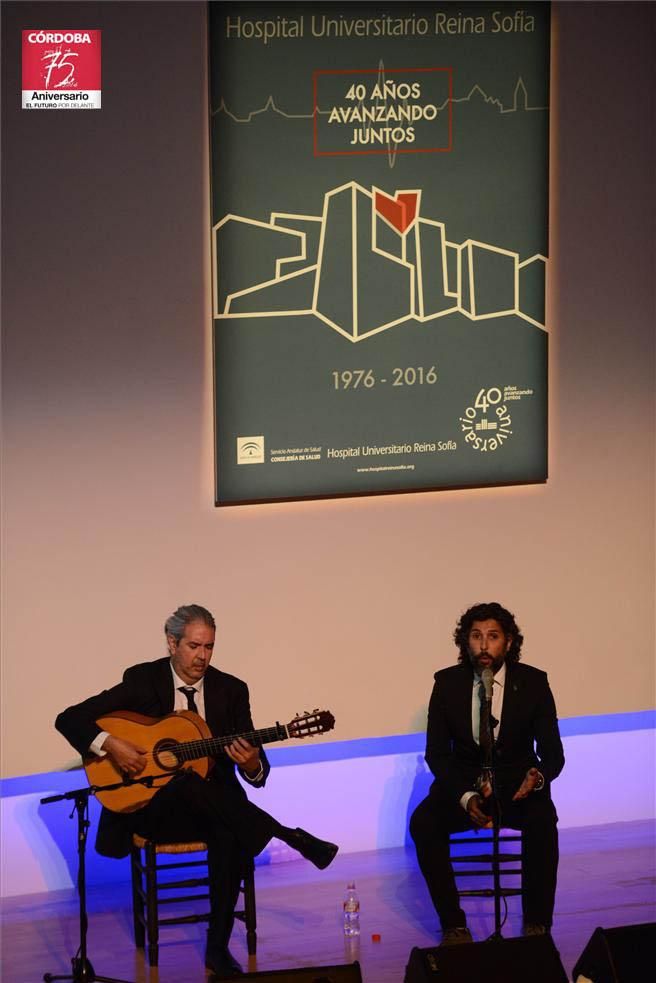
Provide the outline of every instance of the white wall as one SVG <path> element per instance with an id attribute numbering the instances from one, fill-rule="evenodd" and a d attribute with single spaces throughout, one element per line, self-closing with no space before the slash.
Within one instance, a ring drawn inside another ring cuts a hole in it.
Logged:
<path id="1" fill-rule="evenodd" d="M 284 824 L 299 826 L 338 843 L 343 853 L 398 847 L 408 843 L 407 825 L 410 814 L 427 792 L 431 779 L 421 753 L 414 752 L 292 765 L 274 765 L 268 784 L 263 790 L 249 790 L 249 797 Z M 655 818 L 656 734 L 652 728 L 614 733 L 583 734 L 564 738 L 566 768 L 552 788 L 561 827 L 588 826 Z M 2 896 L 36 893 L 74 886 L 77 865 L 75 820 L 70 820 L 71 802 L 40 806 L 38 801 L 46 795 L 85 786 L 79 772 L 66 776 L 38 776 L 39 790 L 5 797 L 2 803 L 2 855 L 0 860 Z M 129 878 L 127 861 L 108 860 L 95 854 L 92 847 L 97 826 L 97 804 L 92 800 L 87 876 L 89 884 Z M 299 859 L 297 855 L 281 842 L 273 839 L 258 862 L 273 863 Z"/>
<path id="2" fill-rule="evenodd" d="M 4 411 L 2 639 L 3 711 L 2 773 L 9 776 L 57 769 L 71 754 L 51 725 L 60 708 L 116 681 L 125 665 L 162 654 L 161 625 L 174 606 L 194 600 L 213 608 L 220 625 L 216 661 L 250 681 L 259 726 L 321 704 L 336 713 L 336 739 L 421 730 L 433 671 L 456 656 L 450 638 L 455 619 L 472 602 L 497 598 L 514 609 L 527 637 L 526 660 L 548 669 L 561 716 L 641 710 L 654 704 L 653 441 L 653 129 L 647 110 L 654 91 L 650 4 L 555 4 L 551 238 L 551 381 L 550 478 L 546 486 L 442 493 L 215 510 L 213 503 L 204 3 L 32 4 L 4 5 Z M 25 113 L 20 108 L 19 29 L 26 24 L 87 27 L 91 9 L 104 43 L 103 110 L 89 113 Z"/>

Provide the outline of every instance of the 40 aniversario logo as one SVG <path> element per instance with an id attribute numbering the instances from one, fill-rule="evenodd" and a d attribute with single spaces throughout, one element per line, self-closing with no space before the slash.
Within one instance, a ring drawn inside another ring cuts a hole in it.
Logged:
<path id="1" fill-rule="evenodd" d="M 532 388 L 522 389 L 514 385 L 507 385 L 502 388 L 496 387 L 483 388 L 478 391 L 471 405 L 466 408 L 463 415 L 459 417 L 460 426 L 466 443 L 475 450 L 483 452 L 494 451 L 501 447 L 513 434 L 511 413 L 508 404 L 535 396 Z"/>
<path id="2" fill-rule="evenodd" d="M 512 433 L 512 420 L 507 407 L 503 401 L 502 391 L 497 387 L 492 387 L 487 389 L 483 388 L 477 394 L 472 404 L 465 409 L 464 415 L 459 418 L 465 441 L 474 449 L 480 451 L 493 451 L 500 447 Z"/>
<path id="3" fill-rule="evenodd" d="M 22 31 L 22 109 L 101 109 L 101 31 L 80 29 L 61 30 L 45 29 L 31 29 Z"/>

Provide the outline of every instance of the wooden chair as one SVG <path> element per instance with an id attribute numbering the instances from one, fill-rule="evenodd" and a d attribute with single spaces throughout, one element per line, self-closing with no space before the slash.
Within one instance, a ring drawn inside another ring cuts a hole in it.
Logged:
<path id="1" fill-rule="evenodd" d="M 209 921 L 209 911 L 171 917 L 160 917 L 161 905 L 180 904 L 209 900 L 209 893 L 189 893 L 190 889 L 210 886 L 207 874 L 207 859 L 188 859 L 186 855 L 205 853 L 208 847 L 202 842 L 193 842 L 157 844 L 135 833 L 131 850 L 131 870 L 134 934 L 136 947 L 144 948 L 147 942 L 148 963 L 152 966 L 158 966 L 159 929 L 163 926 Z M 235 912 L 235 917 L 245 923 L 249 956 L 256 954 L 256 911 L 254 881 L 254 866 L 252 863 L 244 875 L 242 890 L 244 901 L 243 909 Z M 205 868 L 205 875 L 200 877 L 185 877 L 178 879 L 159 878 L 160 872 L 183 868 L 198 868 Z M 180 858 L 174 862 L 157 862 L 160 855 L 170 855 Z M 184 889 L 183 895 L 176 892 Z"/>
<path id="2" fill-rule="evenodd" d="M 493 879 L 493 840 L 492 831 L 484 831 L 452 834 L 449 839 L 451 861 L 454 866 L 457 887 L 460 897 L 492 897 L 498 903 L 494 883 L 490 886 L 474 888 L 461 887 L 458 883 L 459 878 L 482 878 Z M 521 896 L 523 891 L 523 876 L 521 846 L 522 836 L 520 831 L 500 832 L 499 839 L 500 848 L 499 857 L 499 886 L 498 899 L 513 896 Z M 520 851 L 507 852 L 507 844 L 520 843 Z M 506 880 L 511 877 L 515 878 L 519 877 L 519 884 L 515 881 L 511 884 Z M 470 849 L 473 844 L 478 848 L 475 852 Z M 458 848 L 463 845 L 467 847 L 463 852 Z"/>

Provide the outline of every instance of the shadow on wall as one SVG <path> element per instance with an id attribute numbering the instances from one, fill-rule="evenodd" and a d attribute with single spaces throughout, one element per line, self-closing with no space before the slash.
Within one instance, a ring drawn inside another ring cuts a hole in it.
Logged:
<path id="1" fill-rule="evenodd" d="M 414 844 L 409 833 L 409 824 L 411 816 L 419 804 L 428 794 L 431 785 L 433 781 L 433 776 L 426 763 L 423 755 L 417 755 L 416 761 L 415 775 L 410 796 L 408 800 L 406 815 L 406 823 L 404 841 L 405 848 L 411 848 L 414 852 Z"/>
<path id="2" fill-rule="evenodd" d="M 397 757 L 394 774 L 385 784 L 383 791 L 379 813 L 377 837 L 377 849 L 398 846 L 401 841 L 406 848 L 410 848 L 414 851 L 414 845 L 410 837 L 408 827 L 412 812 L 427 794 L 433 778 L 425 762 L 423 755 L 414 755 L 406 754 Z"/>
<path id="3" fill-rule="evenodd" d="M 404 913 L 407 923 L 429 935 L 436 927 L 435 915 L 424 880 L 416 864 L 415 848 L 409 833 L 409 824 L 412 814 L 421 801 L 427 796 L 433 777 L 426 764 L 423 754 L 409 754 L 398 758 L 394 775 L 385 785 L 380 812 L 378 836 L 378 847 L 397 846 L 402 841 L 409 861 L 407 875 L 399 880 L 395 890 L 396 910 Z"/>
<path id="4" fill-rule="evenodd" d="M 31 836 L 39 835 L 39 828 L 42 822 L 51 840 L 43 854 L 39 848 L 39 863 L 43 870 L 54 864 L 56 868 L 62 859 L 68 869 L 72 884 L 77 882 L 78 862 L 77 839 L 78 822 L 74 802 L 69 799 L 45 805 L 39 805 L 36 819 L 32 814 L 32 824 L 34 828 Z M 89 799 L 89 825 L 86 849 L 86 880 L 88 886 L 129 880 L 130 876 L 128 857 L 119 860 L 101 856 L 95 850 L 95 841 L 101 808 L 95 797 Z M 76 787 L 84 787 L 84 776 L 81 772 L 75 776 L 77 781 Z M 38 843 L 46 843 L 42 827 Z M 59 857 L 55 858 L 52 853 L 53 844 L 59 852 Z"/>
<path id="5" fill-rule="evenodd" d="M 73 885 L 77 871 L 72 869 L 54 837 L 51 829 L 45 828 L 38 816 L 40 793 L 34 793 L 4 798 L 2 804 L 2 872 L 3 886 L 9 884 L 19 889 L 27 881 L 33 882 L 38 890 L 47 891 Z M 76 854 L 75 835 L 71 841 L 72 855 Z"/>

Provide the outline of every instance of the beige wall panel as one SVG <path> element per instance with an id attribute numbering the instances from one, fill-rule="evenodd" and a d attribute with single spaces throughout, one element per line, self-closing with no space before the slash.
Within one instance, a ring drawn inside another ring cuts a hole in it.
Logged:
<path id="1" fill-rule="evenodd" d="M 72 756 L 51 723 L 62 707 L 118 680 L 125 665 L 163 655 L 162 622 L 177 604 L 196 600 L 214 610 L 219 624 L 216 663 L 249 680 L 256 719 L 261 727 L 316 705 L 332 708 L 338 720 L 334 740 L 423 730 L 433 671 L 456 658 L 450 635 L 458 614 L 473 601 L 499 599 L 515 611 L 526 636 L 525 660 L 548 669 L 562 717 L 640 710 L 654 703 L 653 432 L 653 131 L 648 114 L 654 86 L 649 27 L 654 9 L 642 4 L 563 4 L 555 8 L 551 254 L 551 375 L 550 480 L 543 486 L 217 509 L 213 504 L 204 4 L 110 4 L 93 5 L 92 26 L 103 29 L 103 110 L 89 113 L 21 112 L 17 33 L 27 7 L 42 22 L 48 4 L 6 4 L 4 114 L 4 447 L 3 488 L 2 775 L 54 770 Z M 57 4 L 71 24 L 78 5 Z"/>

